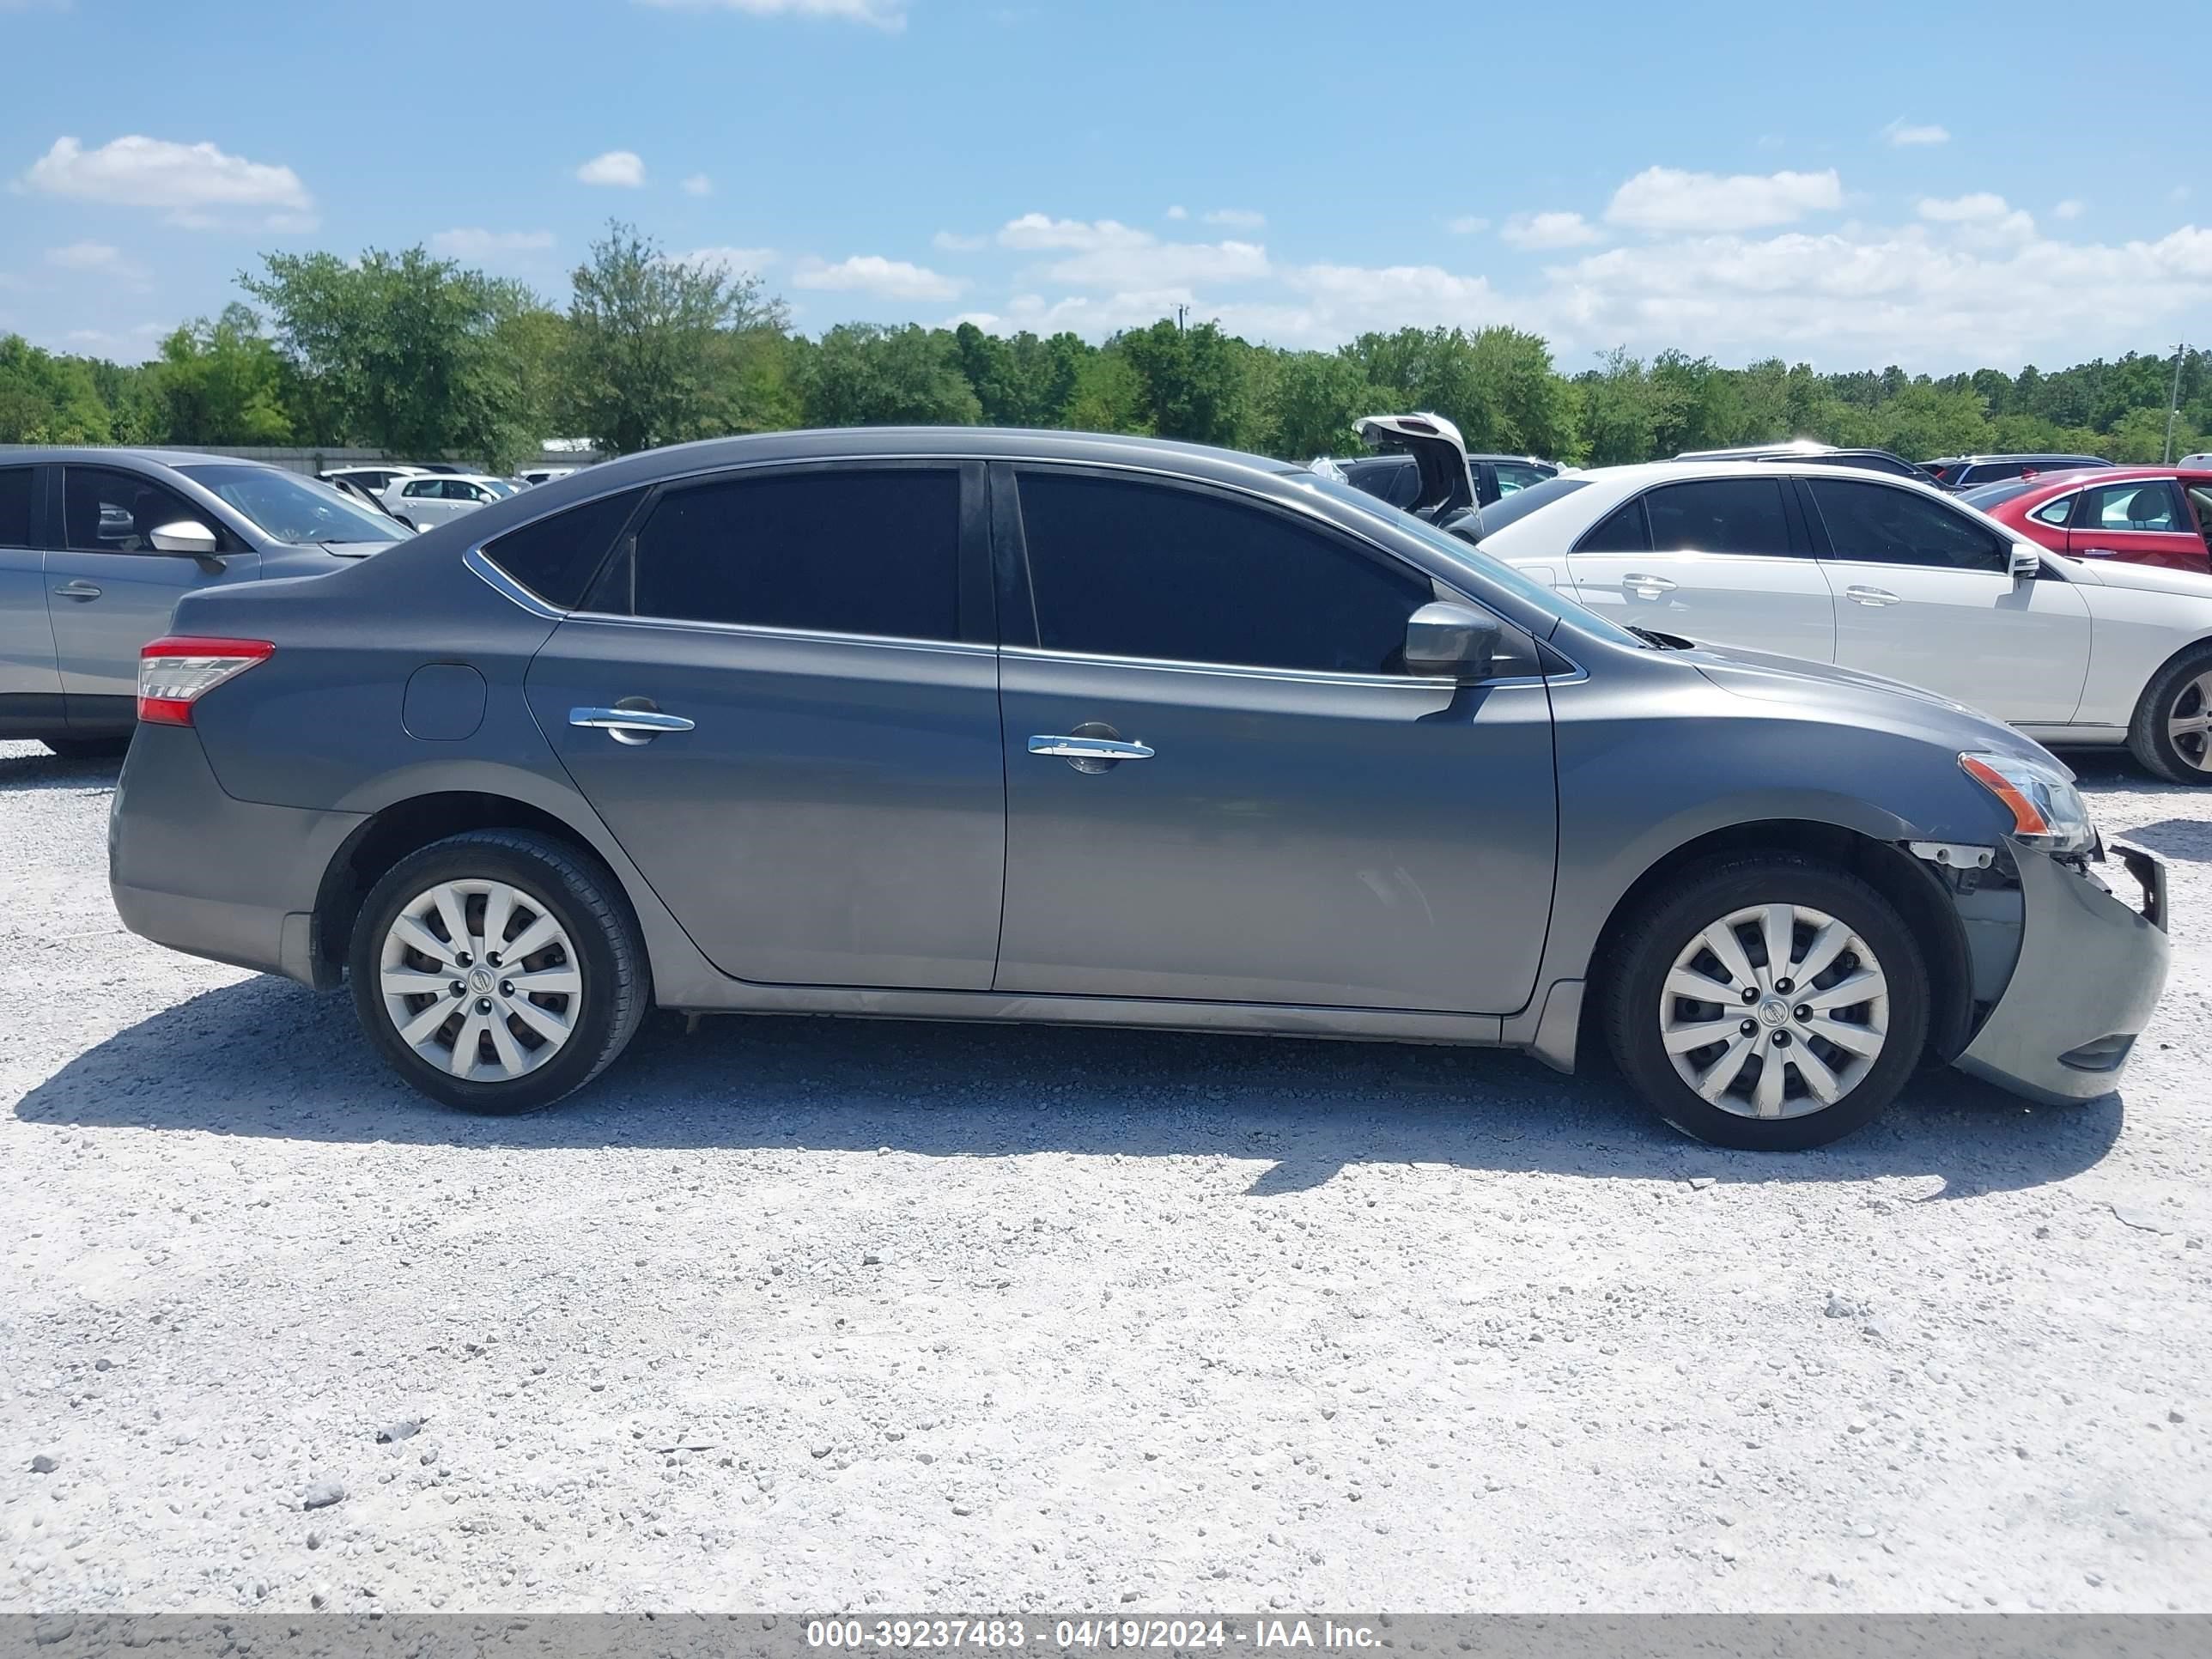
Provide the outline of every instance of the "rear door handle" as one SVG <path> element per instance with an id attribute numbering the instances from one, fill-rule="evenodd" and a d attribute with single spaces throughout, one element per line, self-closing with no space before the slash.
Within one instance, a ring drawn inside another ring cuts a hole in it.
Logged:
<path id="1" fill-rule="evenodd" d="M 1679 586 L 1675 581 L 1660 575 L 1630 572 L 1622 578 L 1622 585 L 1640 598 L 1656 599 L 1666 592 L 1674 591 Z"/>
<path id="2" fill-rule="evenodd" d="M 2119 556 L 2115 549 L 2085 547 L 2078 550 L 2078 556 L 2087 557 L 2116 557 Z"/>
<path id="3" fill-rule="evenodd" d="M 1845 596 L 1853 602 L 1873 608 L 1899 603 L 1902 597 L 1887 590 L 1865 585 L 1853 585 L 1846 588 Z"/>
<path id="4" fill-rule="evenodd" d="M 96 599 L 102 595 L 103 590 L 100 586 L 82 580 L 76 580 L 52 589 L 56 595 L 79 600 Z"/>
<path id="5" fill-rule="evenodd" d="M 690 732 L 696 728 L 693 720 L 647 708 L 579 707 L 570 709 L 568 721 L 573 727 L 605 730 L 616 742 L 631 745 L 644 744 L 662 735 Z"/>
<path id="6" fill-rule="evenodd" d="M 1141 743 L 1071 735 L 1034 735 L 1027 739 L 1028 752 L 1036 756 L 1077 759 L 1105 760 L 1139 760 L 1154 757 L 1155 750 Z"/>

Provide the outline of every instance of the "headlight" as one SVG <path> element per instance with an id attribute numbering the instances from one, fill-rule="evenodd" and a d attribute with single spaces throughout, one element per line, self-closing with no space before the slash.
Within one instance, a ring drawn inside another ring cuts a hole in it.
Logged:
<path id="1" fill-rule="evenodd" d="M 2043 762 L 2000 754 L 1966 753 L 1959 757 L 1962 769 L 1997 799 L 2014 818 L 2013 838 L 2025 845 L 2056 853 L 2085 853 L 2097 843 L 2097 831 L 2086 806 L 2069 777 L 2057 767 Z"/>

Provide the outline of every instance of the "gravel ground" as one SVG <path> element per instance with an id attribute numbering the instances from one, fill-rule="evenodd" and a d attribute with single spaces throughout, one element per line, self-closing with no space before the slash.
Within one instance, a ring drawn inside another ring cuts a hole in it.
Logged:
<path id="1" fill-rule="evenodd" d="M 2153 785 L 2108 759 L 2080 762 L 2100 817 L 2170 858 L 2181 935 L 2167 1000 L 2119 1098 L 2049 1112 L 1943 1072 L 1923 1079 L 1876 1130 L 1825 1152 L 1767 1160 L 1699 1149 L 1655 1127 L 1611 1081 L 1559 1079 L 1518 1055 L 1259 1040 L 780 1019 L 653 1020 L 624 1065 L 579 1102 L 520 1122 L 448 1115 L 403 1090 L 368 1054 L 344 1001 L 173 955 L 118 930 L 105 889 L 102 830 L 112 769 L 0 744 L 0 1608 L 121 1610 L 1355 1608 L 1573 1610 L 2212 1609 L 2212 1210 L 2204 1125 L 2212 902 L 2212 798 Z"/>

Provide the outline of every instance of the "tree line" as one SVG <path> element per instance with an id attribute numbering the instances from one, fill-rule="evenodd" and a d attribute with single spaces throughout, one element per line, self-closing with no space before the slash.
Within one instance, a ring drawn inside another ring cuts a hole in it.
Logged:
<path id="1" fill-rule="evenodd" d="M 366 447 L 403 458 L 466 458 L 509 470 L 550 436 L 586 438 L 611 454 L 711 435 L 815 425 L 986 423 L 1150 434 L 1299 459 L 1358 452 L 1351 422 L 1365 413 L 1431 410 L 1456 421 L 1472 447 L 1600 465 L 1792 436 L 1887 448 L 1917 459 L 1957 453 L 2053 449 L 2155 462 L 2165 447 L 2174 356 L 2134 353 L 2060 369 L 1910 376 L 1899 368 L 1827 374 L 1774 357 L 1735 369 L 1672 349 L 1644 360 L 1617 349 L 1578 370 L 1562 369 L 1542 337 L 1506 326 L 1371 331 L 1333 351 L 1283 349 L 1167 319 L 1093 343 L 1074 335 L 848 323 L 805 337 L 757 275 L 669 257 L 652 239 L 615 222 L 573 273 L 565 309 L 524 286 L 412 248 L 398 252 L 271 254 L 239 279 L 245 300 L 175 329 L 143 365 L 46 351 L 14 335 L 0 337 L 0 442 Z M 2212 428 L 2212 352 L 2183 352 L 2175 454 L 2203 448 Z"/>

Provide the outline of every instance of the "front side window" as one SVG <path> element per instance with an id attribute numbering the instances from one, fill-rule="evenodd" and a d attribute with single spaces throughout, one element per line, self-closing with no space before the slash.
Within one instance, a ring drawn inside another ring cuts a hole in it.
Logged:
<path id="1" fill-rule="evenodd" d="M 209 514 L 167 487 L 137 474 L 117 469 L 70 465 L 64 471 L 64 545 L 71 550 L 122 553 L 155 552 L 151 538 L 155 530 L 177 521 L 196 522 L 216 532 L 219 550 L 234 544 Z"/>
<path id="2" fill-rule="evenodd" d="M 1019 500 L 1040 645 L 1048 649 L 1126 658 L 1373 675 L 1401 670 L 1407 619 L 1435 594 L 1430 578 L 1291 517 L 1206 492 L 1148 481 L 1035 470 L 1020 475 Z"/>
<path id="3" fill-rule="evenodd" d="M 1715 478 L 1662 486 L 1644 497 L 1652 552 L 1689 551 L 1745 555 L 1787 556 L 1792 550 L 1781 478 Z"/>
<path id="4" fill-rule="evenodd" d="M 615 600 L 639 617 L 907 639 L 953 641 L 958 638 L 960 477 L 955 469 L 833 467 L 798 472 L 743 474 L 669 491 L 654 504 L 636 532 L 623 576 L 628 590 Z"/>
<path id="5" fill-rule="evenodd" d="M 2084 527 L 2114 532 L 2185 532 L 2191 527 L 2174 486 L 2161 480 L 2100 486 L 2083 491 L 2085 510 L 2081 521 Z"/>
<path id="6" fill-rule="evenodd" d="M 1828 536 L 1833 556 L 1840 560 L 2003 572 L 2008 569 L 2008 544 L 1986 527 L 1945 504 L 1904 488 L 1823 479 L 1806 481 Z"/>

